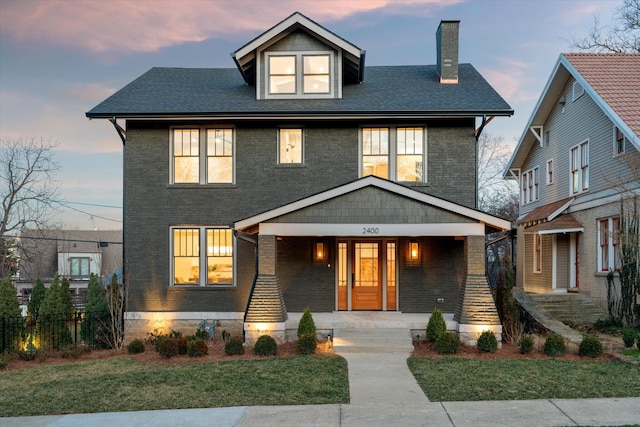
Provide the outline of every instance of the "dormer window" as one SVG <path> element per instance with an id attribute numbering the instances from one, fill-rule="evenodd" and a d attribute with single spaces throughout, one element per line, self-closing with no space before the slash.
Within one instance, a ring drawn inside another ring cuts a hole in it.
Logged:
<path id="1" fill-rule="evenodd" d="M 332 55 L 328 53 L 310 53 L 275 53 L 267 54 L 268 98 L 320 97 L 332 97 Z"/>

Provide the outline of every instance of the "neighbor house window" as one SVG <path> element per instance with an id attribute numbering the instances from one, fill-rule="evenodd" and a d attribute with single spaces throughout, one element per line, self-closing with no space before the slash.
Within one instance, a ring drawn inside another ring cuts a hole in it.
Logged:
<path id="1" fill-rule="evenodd" d="M 525 172 L 522 177 L 522 205 L 530 203 L 539 199 L 539 169 L 540 168 L 536 167 Z"/>
<path id="2" fill-rule="evenodd" d="M 614 127 L 614 148 L 613 152 L 614 156 L 615 156 L 625 153 L 627 139 L 625 135 L 621 131 L 618 127 Z"/>
<path id="3" fill-rule="evenodd" d="M 401 127 L 397 128 L 363 128 L 361 137 L 362 143 L 362 157 L 361 172 L 362 176 L 372 175 L 387 179 L 391 179 L 402 182 L 424 182 L 426 177 L 425 163 L 425 130 L 421 127 Z"/>
<path id="4" fill-rule="evenodd" d="M 319 95 L 331 95 L 332 80 L 331 69 L 331 55 L 323 53 L 319 54 L 293 53 L 285 53 L 283 54 L 267 54 L 268 72 L 268 95 L 273 96 L 286 95 L 290 96 Z"/>
<path id="5" fill-rule="evenodd" d="M 278 150 L 279 154 L 278 161 L 279 164 L 303 164 L 303 136 L 302 129 L 279 129 L 278 144 Z"/>
<path id="6" fill-rule="evenodd" d="M 228 184 L 234 182 L 234 145 L 233 128 L 193 128 L 191 129 L 173 129 L 172 134 L 173 143 L 172 147 L 172 184 Z"/>
<path id="7" fill-rule="evenodd" d="M 183 228 L 172 228 L 172 257 L 173 285 L 192 285 L 196 286 L 217 285 L 233 285 L 233 261 L 234 243 L 232 230 L 224 228 L 195 227 Z M 204 247 L 205 251 L 200 250 Z"/>
<path id="8" fill-rule="evenodd" d="M 604 272 L 620 270 L 620 217 L 605 218 L 598 221 L 598 244 L 599 248 L 598 259 L 598 270 Z"/>
<path id="9" fill-rule="evenodd" d="M 584 90 L 583 86 L 579 83 L 578 82 L 574 82 L 572 88 L 572 93 L 573 101 L 575 101 L 579 98 L 584 94 Z"/>
<path id="10" fill-rule="evenodd" d="M 90 273 L 90 258 L 86 257 L 72 257 L 69 259 L 70 263 L 70 276 L 73 278 L 88 278 Z"/>
<path id="11" fill-rule="evenodd" d="M 577 194 L 588 190 L 589 184 L 589 157 L 588 140 L 571 149 L 570 161 L 571 165 L 571 194 Z"/>
<path id="12" fill-rule="evenodd" d="M 551 159 L 547 161 L 547 166 L 546 183 L 549 184 L 553 184 L 554 180 L 554 163 L 553 159 Z"/>
<path id="13" fill-rule="evenodd" d="M 542 236 L 538 233 L 534 234 L 533 245 L 533 272 L 540 273 L 542 270 Z"/>

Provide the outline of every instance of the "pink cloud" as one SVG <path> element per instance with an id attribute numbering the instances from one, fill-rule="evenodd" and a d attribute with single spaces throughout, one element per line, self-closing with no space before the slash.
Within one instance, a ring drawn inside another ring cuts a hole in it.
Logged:
<path id="1" fill-rule="evenodd" d="M 1 7 L 0 22 L 1 32 L 20 42 L 32 42 L 72 46 L 95 53 L 155 51 L 162 48 L 186 42 L 197 42 L 213 37 L 228 37 L 244 31 L 261 31 L 285 18 L 288 14 L 297 10 L 322 23 L 341 19 L 357 13 L 386 8 L 389 13 L 401 13 L 406 7 L 424 4 L 447 5 L 455 3 L 449 0 L 368 0 L 354 1 L 332 0 L 320 2 L 313 0 L 280 0 L 274 8 L 274 3 L 242 0 L 228 1 L 184 0 L 146 1 L 120 0 L 101 1 L 79 0 L 37 0 L 4 2 Z"/>

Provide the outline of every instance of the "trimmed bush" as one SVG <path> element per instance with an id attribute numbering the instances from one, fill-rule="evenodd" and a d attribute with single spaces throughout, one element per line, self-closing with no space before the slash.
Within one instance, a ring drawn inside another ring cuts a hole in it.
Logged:
<path id="1" fill-rule="evenodd" d="M 187 354 L 191 357 L 202 357 L 208 354 L 208 348 L 206 342 L 202 339 L 199 338 L 194 340 L 189 340 L 187 347 Z"/>
<path id="2" fill-rule="evenodd" d="M 70 331 L 67 326 L 66 321 L 69 315 L 68 311 L 67 300 L 63 295 L 60 283 L 60 276 L 56 274 L 51 284 L 45 293 L 45 297 L 40 306 L 38 315 L 41 322 L 38 324 L 37 331 L 41 344 L 52 349 L 60 350 L 72 344 L 72 337 Z"/>
<path id="3" fill-rule="evenodd" d="M 81 338 L 90 345 L 99 348 L 104 348 L 109 347 L 109 326 L 111 322 L 111 314 L 108 308 L 106 291 L 98 276 L 92 273 L 88 283 L 85 307 L 85 315 L 81 327 Z"/>
<path id="4" fill-rule="evenodd" d="M 435 342 L 446 330 L 446 323 L 443 316 L 441 311 L 435 307 L 429 319 L 426 330 L 426 339 L 431 342 Z"/>
<path id="5" fill-rule="evenodd" d="M 156 341 L 156 348 L 159 354 L 164 358 L 170 358 L 179 355 L 179 348 L 178 337 L 168 336 L 160 336 Z"/>
<path id="6" fill-rule="evenodd" d="M 491 331 L 483 331 L 479 337 L 477 341 L 477 347 L 479 351 L 484 353 L 487 352 L 496 352 L 498 347 L 498 343 L 495 334 Z"/>
<path id="7" fill-rule="evenodd" d="M 38 316 L 39 311 L 41 304 L 44 299 L 46 291 L 46 287 L 40 278 L 38 278 L 32 290 L 31 295 L 29 299 L 27 311 L 28 315 L 29 322 L 35 322 Z"/>
<path id="8" fill-rule="evenodd" d="M 544 345 L 544 353 L 549 356 L 553 357 L 560 356 L 564 355 L 566 351 L 566 346 L 564 338 L 560 335 L 556 333 L 551 333 L 546 339 Z"/>
<path id="9" fill-rule="evenodd" d="M 243 343 L 241 339 L 237 337 L 231 337 L 226 341 L 225 346 L 225 354 L 230 355 L 240 355 L 244 354 L 245 350 Z"/>
<path id="10" fill-rule="evenodd" d="M 458 336 L 454 332 L 450 331 L 445 331 L 436 339 L 435 344 L 435 350 L 440 354 L 455 354 L 459 347 L 459 343 Z"/>
<path id="11" fill-rule="evenodd" d="M 303 355 L 314 354 L 317 348 L 317 340 L 315 334 L 304 334 L 300 336 L 296 344 L 297 351 Z"/>
<path id="12" fill-rule="evenodd" d="M 634 343 L 636 339 L 636 333 L 635 329 L 631 328 L 623 328 L 622 331 L 622 337 L 625 347 L 629 348 L 633 347 Z"/>
<path id="13" fill-rule="evenodd" d="M 316 326 L 311 313 L 309 309 L 306 307 L 299 322 L 297 333 L 298 338 L 300 338 L 304 335 L 311 334 L 316 335 Z"/>
<path id="14" fill-rule="evenodd" d="M 8 276 L 0 281 L 0 323 L 4 318 L 4 330 L 1 336 L 0 348 L 7 350 L 13 350 L 18 348 L 18 343 L 24 329 L 21 309 L 17 297 L 17 292 L 11 280 Z"/>
<path id="15" fill-rule="evenodd" d="M 254 346 L 254 354 L 260 356 L 271 356 L 276 355 L 277 351 L 277 344 L 274 338 L 268 335 L 263 335 L 259 337 Z"/>
<path id="16" fill-rule="evenodd" d="M 529 354 L 533 351 L 535 343 L 535 341 L 533 336 L 529 334 L 525 335 L 524 334 L 520 340 L 519 340 L 518 344 L 520 351 L 521 354 Z"/>
<path id="17" fill-rule="evenodd" d="M 133 339 L 127 346 L 127 350 L 129 354 L 139 354 L 144 352 L 145 350 L 145 346 L 144 342 L 140 339 Z"/>
<path id="18" fill-rule="evenodd" d="M 201 339 L 205 341 L 208 341 L 210 338 L 209 333 L 207 330 L 203 329 L 197 329 L 193 337 L 197 339 Z"/>
<path id="19" fill-rule="evenodd" d="M 596 336 L 590 335 L 585 335 L 579 347 L 579 355 L 593 358 L 601 356 L 603 352 L 603 347 L 600 341 Z"/>
<path id="20" fill-rule="evenodd" d="M 178 354 L 181 355 L 187 355 L 188 351 L 188 338 L 183 336 L 176 336 L 178 337 L 174 337 L 178 345 Z"/>

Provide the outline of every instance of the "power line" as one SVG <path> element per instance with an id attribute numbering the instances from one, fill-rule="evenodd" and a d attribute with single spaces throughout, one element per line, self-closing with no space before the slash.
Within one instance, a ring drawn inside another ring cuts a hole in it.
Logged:
<path id="1" fill-rule="evenodd" d="M 121 223 L 124 221 L 105 217 L 91 213 L 66 205 L 66 204 L 59 201 L 53 201 L 56 203 L 67 208 L 83 214 L 85 214 L 91 217 L 98 218 L 109 221 Z"/>
<path id="2" fill-rule="evenodd" d="M 122 209 L 122 206 L 114 206 L 110 205 L 96 204 L 79 202 L 65 201 L 53 200 L 51 201 L 62 205 L 69 204 L 82 205 L 89 206 L 102 207 L 107 208 Z"/>
<path id="3" fill-rule="evenodd" d="M 108 241 L 96 240 L 89 240 L 79 239 L 65 238 L 43 237 L 21 236 L 13 236 L 7 235 L 1 237 L 4 239 L 9 239 L 9 238 L 13 239 L 17 238 L 22 239 L 38 240 L 53 241 L 77 242 L 88 243 L 94 243 L 99 244 L 103 243 L 110 244 L 123 244 L 123 242 Z"/>

